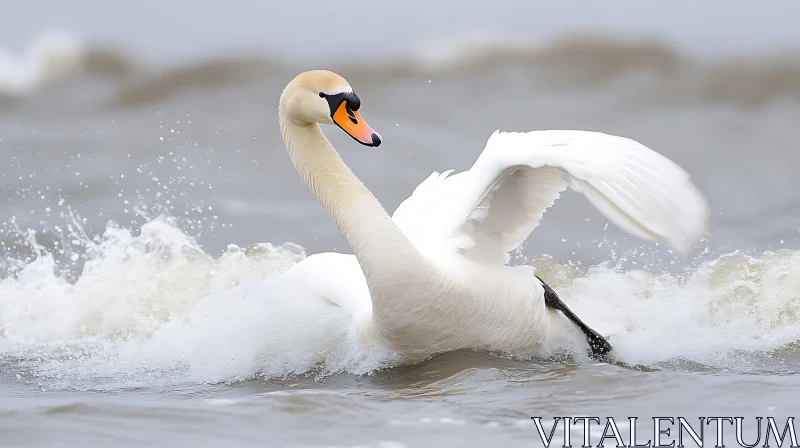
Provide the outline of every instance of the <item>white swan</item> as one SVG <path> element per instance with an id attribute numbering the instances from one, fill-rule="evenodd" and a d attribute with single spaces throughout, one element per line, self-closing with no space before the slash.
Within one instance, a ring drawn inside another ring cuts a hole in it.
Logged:
<path id="1" fill-rule="evenodd" d="M 705 232 L 709 211 L 706 201 L 689 180 L 689 175 L 672 161 L 633 140 L 595 132 L 577 131 L 549 131 L 493 134 L 472 169 L 455 175 L 434 173 L 420 184 L 390 217 L 375 197 L 346 166 L 317 124 L 335 124 L 365 146 L 378 146 L 382 139 L 359 115 L 360 100 L 345 79 L 331 71 L 312 71 L 299 74 L 283 91 L 279 105 L 281 131 L 292 163 L 346 236 L 355 254 L 322 253 L 310 256 L 282 275 L 281 281 L 295 293 L 327 301 L 350 312 L 359 342 L 383 346 L 413 361 L 445 351 L 467 348 L 519 353 L 534 351 L 551 332 L 571 326 L 565 317 L 582 325 L 534 272 L 531 266 L 507 266 L 508 252 L 518 247 L 538 224 L 543 213 L 567 187 L 583 193 L 612 222 L 640 238 L 666 241 L 682 253 L 688 253 Z M 597 354 L 611 348 L 586 326 L 582 327 Z"/>

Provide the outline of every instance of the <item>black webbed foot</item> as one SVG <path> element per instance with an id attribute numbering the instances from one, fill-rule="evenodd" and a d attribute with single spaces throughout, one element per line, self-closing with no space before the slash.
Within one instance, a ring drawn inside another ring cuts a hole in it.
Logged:
<path id="1" fill-rule="evenodd" d="M 596 359 L 601 359 L 612 350 L 612 347 L 604 337 L 594 330 L 589 327 L 574 314 L 558 296 L 555 291 L 540 278 L 541 277 L 535 276 L 542 283 L 544 290 L 545 306 L 561 311 L 569 320 L 579 327 L 586 337 L 591 350 L 591 356 Z"/>

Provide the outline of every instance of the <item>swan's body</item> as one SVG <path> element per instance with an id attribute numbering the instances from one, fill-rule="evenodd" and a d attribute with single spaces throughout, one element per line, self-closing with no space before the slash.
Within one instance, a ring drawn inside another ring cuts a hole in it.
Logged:
<path id="1" fill-rule="evenodd" d="M 322 133 L 317 123 L 336 123 L 361 143 L 377 146 L 381 140 L 348 106 L 358 100 L 345 80 L 331 72 L 318 71 L 301 74 L 287 86 L 280 100 L 281 128 L 292 162 L 344 233 L 355 255 L 329 253 L 312 255 L 288 271 L 281 279 L 296 292 L 328 301 L 348 311 L 353 319 L 353 329 L 362 343 L 382 346 L 412 359 L 461 348 L 486 349 L 510 353 L 531 352 L 549 336 L 572 328 L 564 316 L 545 307 L 543 284 L 535 276 L 532 266 L 507 266 L 508 253 L 518 247 L 537 225 L 543 213 L 567 187 L 581 192 L 614 223 L 640 238 L 665 240 L 682 252 L 688 252 L 704 233 L 708 211 L 706 203 L 680 166 L 635 141 L 600 133 L 580 131 L 552 131 L 493 134 L 472 169 L 454 175 L 434 173 L 420 184 L 390 217 L 366 187 L 350 171 Z M 351 120 L 339 114 L 346 107 Z"/>

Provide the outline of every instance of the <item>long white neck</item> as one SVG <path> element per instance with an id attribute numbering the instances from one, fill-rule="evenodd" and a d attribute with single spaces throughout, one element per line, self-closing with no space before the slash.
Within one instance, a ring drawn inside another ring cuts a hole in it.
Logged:
<path id="1" fill-rule="evenodd" d="M 383 274 L 397 274 L 398 268 L 414 266 L 420 268 L 424 265 L 423 258 L 386 212 L 379 202 L 347 166 L 316 123 L 304 124 L 295 123 L 282 108 L 280 112 L 281 131 L 292 162 L 302 177 L 345 235 L 367 279 L 370 289 L 374 293 L 375 280 Z"/>

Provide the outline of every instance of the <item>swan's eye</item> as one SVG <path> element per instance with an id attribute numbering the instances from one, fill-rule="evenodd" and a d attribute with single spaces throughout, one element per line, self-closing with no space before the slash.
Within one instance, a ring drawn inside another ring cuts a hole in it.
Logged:
<path id="1" fill-rule="evenodd" d="M 327 95 L 323 92 L 319 92 L 319 97 L 321 98 L 325 98 L 326 96 Z"/>

